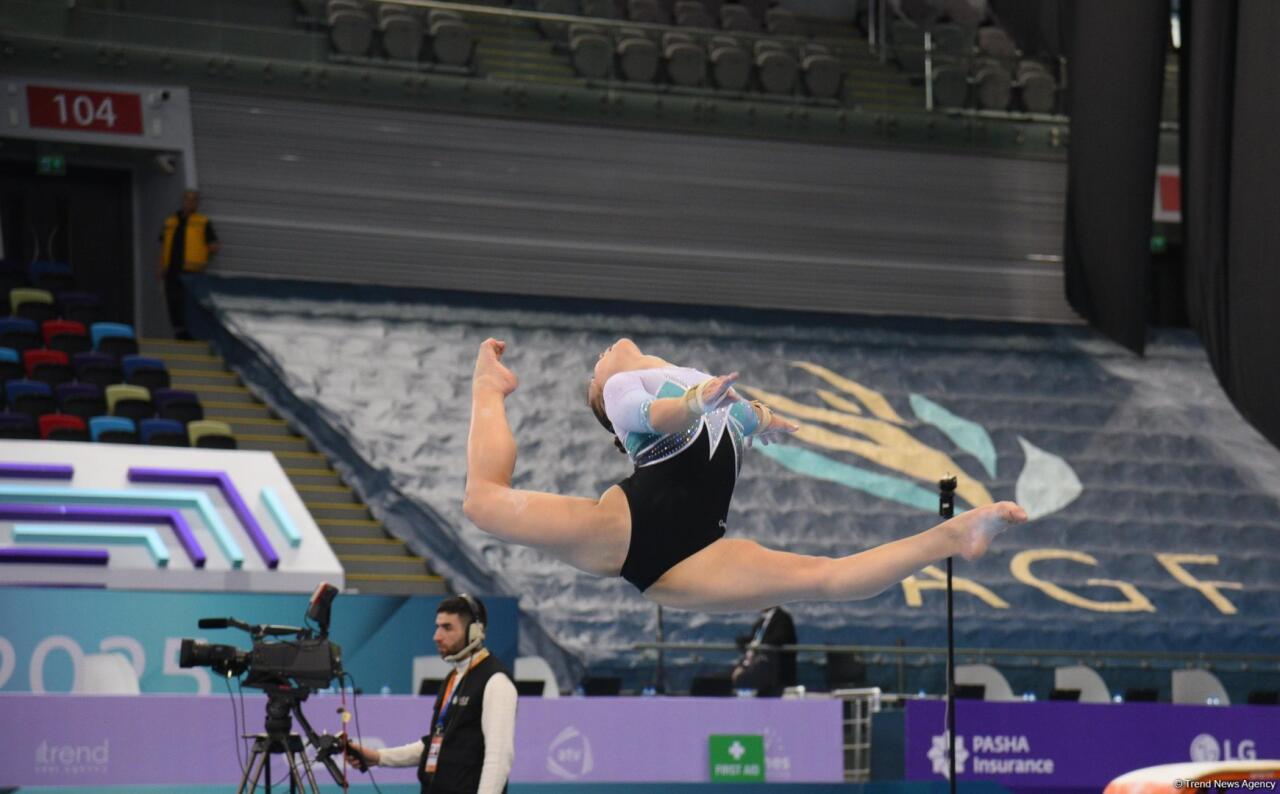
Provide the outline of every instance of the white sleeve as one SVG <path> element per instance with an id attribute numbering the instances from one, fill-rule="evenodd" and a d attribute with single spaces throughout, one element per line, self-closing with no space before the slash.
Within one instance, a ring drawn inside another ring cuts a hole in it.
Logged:
<path id="1" fill-rule="evenodd" d="M 603 397 L 605 412 L 617 435 L 624 440 L 630 432 L 649 433 L 654 432 L 649 420 L 649 409 L 654 397 L 646 387 L 643 379 L 638 371 L 629 371 L 616 374 L 609 378 L 603 389 Z"/>
<path id="2" fill-rule="evenodd" d="M 378 766 L 389 767 L 399 767 L 416 766 L 419 762 L 425 749 L 424 743 L 420 740 L 412 743 L 393 748 L 386 748 L 379 750 L 379 757 Z"/>
<path id="3" fill-rule="evenodd" d="M 477 794 L 500 794 L 507 782 L 514 759 L 514 734 L 517 703 L 517 690 L 509 677 L 504 674 L 494 674 L 487 682 L 484 690 L 481 726 L 485 744 L 485 754 Z"/>

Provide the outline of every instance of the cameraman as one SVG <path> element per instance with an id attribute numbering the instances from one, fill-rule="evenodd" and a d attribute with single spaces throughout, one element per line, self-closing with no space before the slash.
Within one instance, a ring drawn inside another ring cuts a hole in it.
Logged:
<path id="1" fill-rule="evenodd" d="M 432 713 L 430 733 L 418 741 L 398 747 L 377 750 L 350 743 L 348 753 L 367 764 L 394 767 L 417 765 L 422 794 L 498 794 L 505 791 L 514 755 L 514 731 L 518 692 L 504 666 L 483 647 L 487 617 L 484 605 L 472 596 L 463 594 L 443 600 L 437 610 L 434 639 L 441 656 L 453 666 L 436 699 Z"/>

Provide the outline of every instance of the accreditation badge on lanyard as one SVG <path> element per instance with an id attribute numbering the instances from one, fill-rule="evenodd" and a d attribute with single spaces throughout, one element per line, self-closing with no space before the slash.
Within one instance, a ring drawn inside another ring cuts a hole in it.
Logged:
<path id="1" fill-rule="evenodd" d="M 424 769 L 427 774 L 434 774 L 438 765 L 440 751 L 442 744 L 446 716 L 456 697 L 457 684 L 461 676 L 455 674 L 451 679 L 443 700 L 441 710 L 431 736 L 424 765 Z"/>

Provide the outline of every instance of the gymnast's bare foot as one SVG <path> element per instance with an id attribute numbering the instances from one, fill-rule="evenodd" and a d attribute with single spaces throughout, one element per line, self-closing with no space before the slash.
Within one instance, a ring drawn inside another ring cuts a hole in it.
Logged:
<path id="1" fill-rule="evenodd" d="M 944 524 L 954 532 L 958 552 L 964 559 L 972 561 L 984 555 L 995 536 L 1008 529 L 1027 520 L 1027 515 L 1024 509 L 1015 503 L 1006 501 L 979 507 L 956 516 Z"/>
<path id="2" fill-rule="evenodd" d="M 506 343 L 489 337 L 480 345 L 473 375 L 473 393 L 486 390 L 497 390 L 504 398 L 517 388 L 518 378 L 514 373 L 501 363 L 501 357 L 505 351 Z"/>

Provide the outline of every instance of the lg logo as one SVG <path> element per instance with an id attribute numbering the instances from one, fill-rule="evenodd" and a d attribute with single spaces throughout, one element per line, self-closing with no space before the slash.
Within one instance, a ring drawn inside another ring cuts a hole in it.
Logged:
<path id="1" fill-rule="evenodd" d="M 1209 734 L 1200 734 L 1194 738 L 1190 746 L 1190 759 L 1199 762 L 1211 762 L 1223 760 L 1255 759 L 1257 755 L 1256 745 L 1253 739 L 1238 740 L 1233 746 L 1232 740 L 1226 738 L 1220 742 L 1217 738 Z"/>

